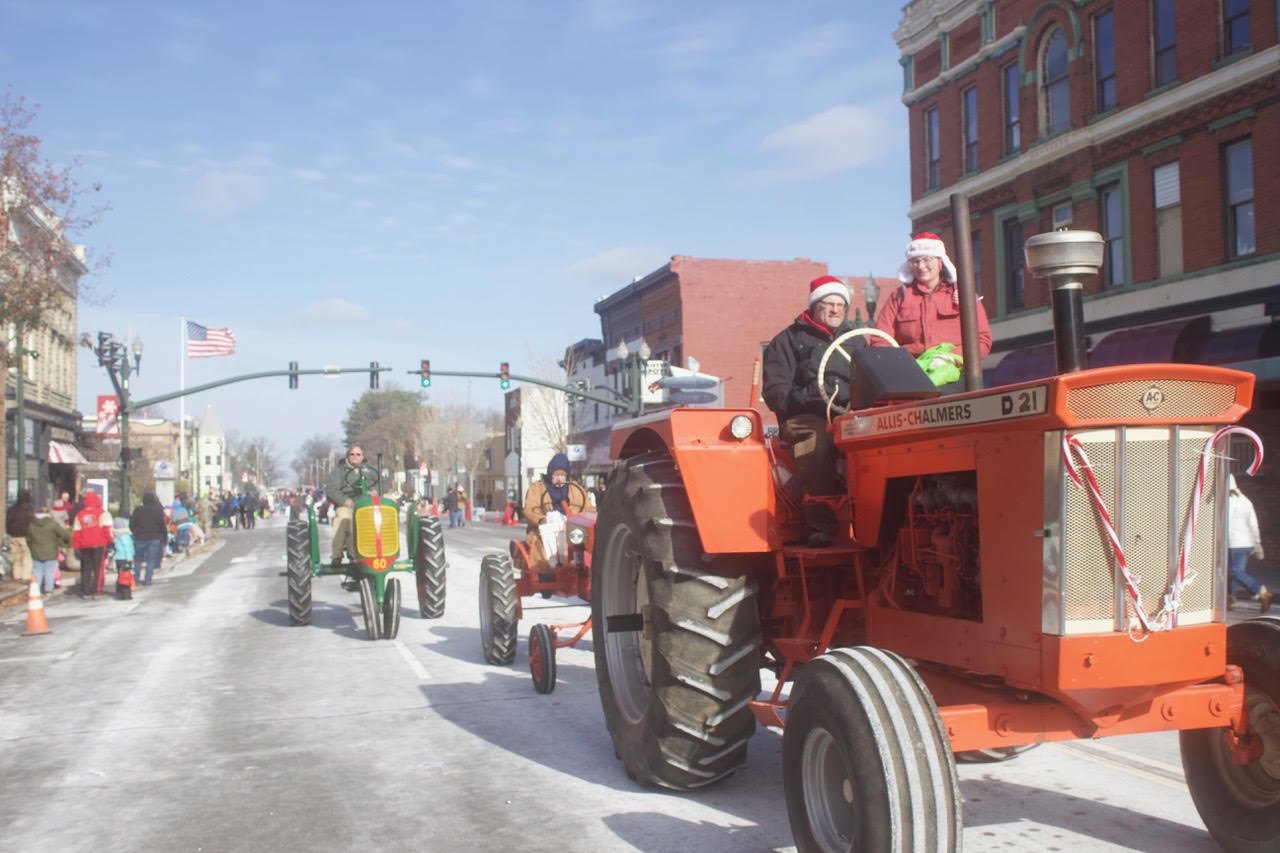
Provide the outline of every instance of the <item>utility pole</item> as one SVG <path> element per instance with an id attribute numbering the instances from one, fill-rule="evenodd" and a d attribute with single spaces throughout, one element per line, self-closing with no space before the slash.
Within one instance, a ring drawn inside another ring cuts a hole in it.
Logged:
<path id="1" fill-rule="evenodd" d="M 97 345 L 93 350 L 98 357 L 99 365 L 106 367 L 110 378 L 119 399 L 120 438 L 121 442 L 120 461 L 120 487 L 119 514 L 123 516 L 131 512 L 131 493 L 129 477 L 129 466 L 132 456 L 128 443 L 128 432 L 130 408 L 129 389 L 129 376 L 139 372 L 143 346 L 142 340 L 136 337 L 126 350 L 125 345 L 115 341 L 112 333 L 98 332 Z M 129 360 L 132 354 L 132 366 Z"/>

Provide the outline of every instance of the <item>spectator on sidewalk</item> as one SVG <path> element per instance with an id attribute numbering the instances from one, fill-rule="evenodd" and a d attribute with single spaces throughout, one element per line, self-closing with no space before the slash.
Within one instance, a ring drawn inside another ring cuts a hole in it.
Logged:
<path id="1" fill-rule="evenodd" d="M 72 507 L 72 503 L 68 492 L 64 491 L 60 493 L 59 498 L 53 502 L 50 514 L 53 519 L 64 526 L 69 528 L 72 516 L 71 511 Z"/>
<path id="2" fill-rule="evenodd" d="M 195 514 L 200 527 L 204 532 L 205 538 L 212 539 L 214 535 L 214 530 L 212 520 L 213 508 L 211 503 L 206 495 L 201 494 L 196 501 L 195 506 Z"/>
<path id="3" fill-rule="evenodd" d="M 459 499 L 456 487 L 451 487 L 448 491 L 443 501 L 443 507 L 449 518 L 449 528 L 460 527 Z"/>
<path id="4" fill-rule="evenodd" d="M 1256 514 L 1252 503 L 1239 489 L 1235 476 L 1228 474 L 1228 512 L 1229 516 L 1228 539 L 1228 552 L 1229 586 L 1228 605 L 1231 601 L 1233 584 L 1244 588 L 1249 596 L 1260 603 L 1260 609 L 1263 614 L 1268 611 L 1274 596 L 1263 584 L 1259 583 L 1245 571 L 1250 554 L 1261 560 L 1264 556 Z"/>
<path id="5" fill-rule="evenodd" d="M 134 539 L 136 571 L 135 576 L 141 585 L 151 585 L 153 572 L 160 567 L 168 535 L 168 530 L 162 506 L 155 492 L 147 492 L 144 496 L 142 504 L 135 508 L 130 519 L 129 526 Z"/>
<path id="6" fill-rule="evenodd" d="M 112 519 L 110 514 L 102 505 L 101 499 L 96 492 L 89 492 L 84 496 L 85 507 L 74 519 L 72 530 L 72 546 L 77 552 L 81 565 L 80 593 L 81 599 L 90 595 L 96 598 L 100 595 L 106 548 L 112 541 Z"/>
<path id="7" fill-rule="evenodd" d="M 42 508 L 37 510 L 28 527 L 27 542 L 33 563 L 34 575 L 39 584 L 42 594 L 48 595 L 54 591 L 59 550 L 70 547 L 72 540 L 71 531 L 47 510 Z"/>
<path id="8" fill-rule="evenodd" d="M 30 490 L 19 490 L 14 503 L 8 507 L 6 518 L 6 532 L 10 537 L 13 578 L 17 580 L 29 580 L 32 575 L 32 559 L 27 542 L 28 528 L 35 515 L 35 507 Z"/>
<path id="9" fill-rule="evenodd" d="M 134 539 L 128 526 L 129 522 L 123 518 L 116 518 L 114 522 L 114 556 L 117 572 L 126 569 L 132 569 L 136 554 Z"/>

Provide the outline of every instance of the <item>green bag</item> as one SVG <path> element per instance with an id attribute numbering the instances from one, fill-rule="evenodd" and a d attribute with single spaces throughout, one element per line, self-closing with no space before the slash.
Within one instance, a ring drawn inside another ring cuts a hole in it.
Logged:
<path id="1" fill-rule="evenodd" d="M 951 343 L 943 343 L 925 350 L 915 359 L 935 386 L 941 386 L 959 381 L 961 374 L 960 365 L 963 361 L 962 356 L 956 349 L 955 345 Z"/>

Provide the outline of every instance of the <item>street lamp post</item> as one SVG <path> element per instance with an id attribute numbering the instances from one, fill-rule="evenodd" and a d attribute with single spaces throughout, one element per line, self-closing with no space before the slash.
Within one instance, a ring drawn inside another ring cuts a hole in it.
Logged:
<path id="1" fill-rule="evenodd" d="M 867 310 L 867 321 L 868 325 L 873 325 L 880 292 L 880 288 L 873 275 L 869 273 L 862 289 L 865 306 Z"/>
<path id="2" fill-rule="evenodd" d="M 129 478 L 129 467 L 131 455 L 128 443 L 128 433 L 130 408 L 129 393 L 129 377 L 139 372 L 143 346 L 142 340 L 136 337 L 126 350 L 123 344 L 115 341 L 111 333 L 98 332 L 98 345 L 94 350 L 100 365 L 106 368 L 119 400 L 120 437 L 121 441 L 120 462 L 121 468 L 119 513 L 123 516 L 131 512 L 131 494 Z"/>

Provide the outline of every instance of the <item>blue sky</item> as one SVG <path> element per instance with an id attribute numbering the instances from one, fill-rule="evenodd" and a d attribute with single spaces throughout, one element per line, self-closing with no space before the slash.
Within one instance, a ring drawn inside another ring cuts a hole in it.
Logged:
<path id="1" fill-rule="evenodd" d="M 494 369 L 504 359 L 519 373 L 580 338 L 600 335 L 594 301 L 679 254 L 708 257 L 824 260 L 839 274 L 894 274 L 909 232 L 906 117 L 893 33 L 900 4 L 875 2 L 661 2 L 657 0 L 478 0 L 405 3 L 109 3 L 0 0 L 0 81 L 42 108 L 35 127 L 52 161 L 80 160 L 82 182 L 100 182 L 111 211 L 83 241 L 113 258 L 81 306 L 81 330 L 141 334 L 147 345 L 134 397 L 154 396 L 177 388 L 179 316 L 236 331 L 236 356 L 188 362 L 187 385 L 300 361 L 302 366 L 390 364 L 404 387 L 417 387 L 404 372 L 428 356 L 436 369 Z M 212 403 L 222 424 L 246 435 L 267 434 L 286 453 L 312 432 L 333 432 L 368 378 L 305 379 L 290 393 L 283 378 L 220 389 L 188 399 L 189 415 Z M 498 407 L 497 382 L 437 379 L 433 398 Z M 87 353 L 80 359 L 79 400 L 86 412 L 109 382 Z M 725 310 L 745 310 L 749 302 L 728 298 Z"/>

